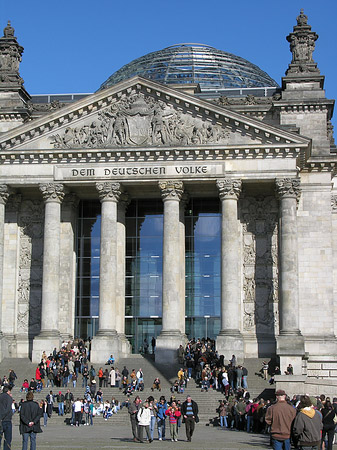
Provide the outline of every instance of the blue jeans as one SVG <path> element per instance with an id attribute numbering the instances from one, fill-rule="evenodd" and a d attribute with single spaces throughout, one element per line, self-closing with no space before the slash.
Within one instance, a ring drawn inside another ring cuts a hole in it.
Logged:
<path id="1" fill-rule="evenodd" d="M 154 432 L 155 426 L 156 418 L 155 416 L 151 416 L 150 427 L 149 426 L 151 438 L 153 441 L 154 436 Z"/>
<path id="2" fill-rule="evenodd" d="M 47 426 L 48 416 L 47 412 L 44 412 L 43 414 L 44 422 L 44 426 Z"/>
<path id="3" fill-rule="evenodd" d="M 248 433 L 252 431 L 251 429 L 252 427 L 252 416 L 247 415 L 246 431 L 248 432 Z"/>
<path id="4" fill-rule="evenodd" d="M 283 440 L 277 440 L 273 438 L 273 450 L 291 450 L 290 439 L 290 438 Z"/>
<path id="5" fill-rule="evenodd" d="M 247 376 L 243 376 L 242 381 L 242 387 L 245 389 L 249 388 L 248 387 L 247 380 Z"/>
<path id="6" fill-rule="evenodd" d="M 11 450 L 12 434 L 12 422 L 10 421 L 3 421 L 2 424 L 3 430 L 3 434 L 0 435 L 0 448 L 1 446 L 2 437 L 4 436 L 4 445 L 3 449 L 6 450 Z"/>
<path id="7" fill-rule="evenodd" d="M 223 427 L 227 428 L 227 417 L 225 416 L 220 416 L 220 423 L 221 427 Z"/>
<path id="8" fill-rule="evenodd" d="M 166 439 L 165 438 L 165 419 L 163 419 L 157 418 L 157 424 L 158 434 L 158 438 Z"/>
<path id="9" fill-rule="evenodd" d="M 58 409 L 59 413 L 58 414 L 63 416 L 64 414 L 64 404 L 65 403 L 61 402 L 59 403 L 58 404 Z"/>
<path id="10" fill-rule="evenodd" d="M 28 433 L 24 433 L 22 436 L 22 442 L 23 442 L 22 446 L 22 450 L 28 450 L 28 441 L 30 437 L 30 450 L 36 450 L 36 433 L 34 432 L 30 432 Z"/>
<path id="11" fill-rule="evenodd" d="M 188 367 L 188 377 L 191 378 L 192 376 L 192 368 L 190 367 Z"/>

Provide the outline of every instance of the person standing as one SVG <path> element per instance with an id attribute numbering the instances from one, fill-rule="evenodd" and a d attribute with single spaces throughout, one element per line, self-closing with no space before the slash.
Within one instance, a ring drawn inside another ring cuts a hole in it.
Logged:
<path id="1" fill-rule="evenodd" d="M 316 450 L 320 448 L 321 442 L 321 432 L 323 427 L 322 420 L 322 415 L 318 411 L 314 409 L 310 397 L 306 395 L 301 395 L 298 407 L 299 412 L 295 419 L 293 427 L 293 432 L 298 444 L 298 448 L 302 450 L 310 449 L 311 450 Z"/>
<path id="2" fill-rule="evenodd" d="M 58 408 L 58 414 L 59 416 L 63 416 L 64 414 L 64 401 L 65 399 L 63 394 L 62 394 L 60 390 L 57 396 Z"/>
<path id="3" fill-rule="evenodd" d="M 185 427 L 187 440 L 189 442 L 191 442 L 192 436 L 195 428 L 195 424 L 199 422 L 198 413 L 198 407 L 197 403 L 192 400 L 190 395 L 186 397 L 186 401 L 182 404 L 181 412 L 183 417 L 183 423 L 185 423 Z"/>
<path id="4" fill-rule="evenodd" d="M 73 395 L 70 391 L 69 389 L 68 389 L 65 395 L 65 414 L 69 414 L 72 410 L 72 404 L 74 399 Z"/>
<path id="5" fill-rule="evenodd" d="M 268 408 L 266 413 L 265 420 L 267 424 L 271 426 L 271 435 L 273 439 L 273 450 L 291 450 L 290 442 L 291 426 L 293 422 L 296 415 L 296 411 L 294 407 L 287 403 L 286 398 L 286 394 L 284 390 L 277 390 L 276 393 L 277 402 L 273 405 Z"/>
<path id="6" fill-rule="evenodd" d="M 321 410 L 323 427 L 322 434 L 322 445 L 325 440 L 327 435 L 328 441 L 326 447 L 325 445 L 325 450 L 332 450 L 334 436 L 335 424 L 334 420 L 336 415 L 333 407 L 329 399 L 327 399 L 322 409 Z"/>
<path id="7" fill-rule="evenodd" d="M 158 438 L 161 442 L 161 440 L 165 440 L 165 417 L 166 419 L 165 413 L 167 409 L 167 404 L 166 400 L 164 396 L 160 396 L 160 400 L 155 406 L 155 407 L 157 414 L 157 422 Z"/>
<path id="8" fill-rule="evenodd" d="M 9 386 L 4 386 L 2 394 L 0 394 L 0 422 L 2 425 L 2 431 L 0 434 L 0 448 L 1 446 L 2 437 L 4 437 L 4 445 L 3 450 L 11 450 L 12 434 L 12 414 L 13 416 L 12 408 L 12 404 L 13 400 Z"/>
<path id="9" fill-rule="evenodd" d="M 138 433 L 138 427 L 137 416 L 140 406 L 141 400 L 139 396 L 137 396 L 134 401 L 135 402 L 129 403 L 128 410 L 128 412 L 130 416 L 131 428 L 132 426 L 133 440 L 135 442 L 139 442 Z"/>
<path id="10" fill-rule="evenodd" d="M 137 415 L 138 425 L 138 441 L 142 443 L 144 442 L 143 439 L 143 430 L 145 429 L 149 443 L 153 442 L 152 441 L 149 426 L 150 426 L 151 418 L 151 412 L 149 408 L 149 403 L 146 401 L 143 406 L 139 408 Z"/>
<path id="11" fill-rule="evenodd" d="M 50 393 L 46 396 L 46 400 L 48 404 L 47 411 L 48 417 L 50 418 L 52 416 L 54 400 L 54 396 L 52 391 L 50 391 Z"/>
<path id="12" fill-rule="evenodd" d="M 21 403 L 20 416 L 20 424 L 19 429 L 22 436 L 22 450 L 28 450 L 28 442 L 30 438 L 30 450 L 36 450 L 36 434 L 42 432 L 40 425 L 40 419 L 43 415 L 43 411 L 37 402 L 33 402 L 34 396 L 33 391 L 29 391 L 26 396 L 26 402 Z"/>
<path id="13" fill-rule="evenodd" d="M 169 417 L 170 428 L 171 440 L 177 442 L 178 440 L 178 427 L 177 425 L 178 419 L 181 415 L 181 413 L 178 408 L 175 401 L 172 401 L 171 406 L 166 410 L 165 415 Z"/>

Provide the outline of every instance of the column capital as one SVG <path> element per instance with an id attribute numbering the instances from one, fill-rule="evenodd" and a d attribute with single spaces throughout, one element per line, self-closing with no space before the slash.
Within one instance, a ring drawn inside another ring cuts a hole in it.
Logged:
<path id="1" fill-rule="evenodd" d="M 219 196 L 221 200 L 230 199 L 238 200 L 239 197 L 242 189 L 242 183 L 240 179 L 218 179 L 216 182 L 217 187 L 219 191 Z"/>
<path id="2" fill-rule="evenodd" d="M 43 184 L 40 184 L 39 187 L 41 194 L 42 192 L 43 199 L 46 203 L 51 202 L 62 203 L 64 197 L 66 193 L 65 187 L 63 184 L 59 183 L 47 183 Z"/>
<path id="3" fill-rule="evenodd" d="M 293 198 L 299 201 L 300 196 L 301 192 L 300 185 L 300 179 L 296 178 L 283 178 L 281 179 L 276 179 L 276 192 L 278 196 L 280 199 L 285 198 Z"/>
<path id="4" fill-rule="evenodd" d="M 126 210 L 131 201 L 131 200 L 128 193 L 124 191 L 120 194 L 118 206 L 119 207 L 122 209 Z"/>
<path id="5" fill-rule="evenodd" d="M 163 201 L 168 200 L 176 200 L 180 201 L 182 197 L 184 190 L 184 186 L 182 181 L 174 180 L 165 180 L 163 181 L 159 181 L 158 184 L 161 194 Z"/>
<path id="6" fill-rule="evenodd" d="M 113 201 L 117 203 L 118 202 L 123 191 L 122 190 L 121 184 L 118 182 L 104 182 L 100 183 L 96 183 L 96 189 L 98 192 L 99 198 L 101 202 L 108 201 Z"/>
<path id="7" fill-rule="evenodd" d="M 9 186 L 5 184 L 1 184 L 3 185 L 0 185 L 0 204 L 6 204 L 9 197 L 13 192 Z"/>
<path id="8" fill-rule="evenodd" d="M 80 199 L 78 197 L 75 193 L 69 193 L 65 195 L 63 203 L 64 206 L 69 208 L 72 209 L 76 210 L 77 206 L 78 207 Z"/>

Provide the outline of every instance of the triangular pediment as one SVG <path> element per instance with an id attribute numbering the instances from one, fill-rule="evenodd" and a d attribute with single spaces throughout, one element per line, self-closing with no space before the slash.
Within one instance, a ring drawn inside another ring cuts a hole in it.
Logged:
<path id="1" fill-rule="evenodd" d="M 310 140 L 232 111 L 161 84 L 138 77 L 135 77 L 105 90 L 100 91 L 57 111 L 18 127 L 0 137 L 0 147 L 1 151 L 12 150 L 32 151 L 79 150 L 124 149 L 175 148 L 197 147 L 201 149 L 210 147 L 229 148 L 288 147 L 307 147 Z"/>

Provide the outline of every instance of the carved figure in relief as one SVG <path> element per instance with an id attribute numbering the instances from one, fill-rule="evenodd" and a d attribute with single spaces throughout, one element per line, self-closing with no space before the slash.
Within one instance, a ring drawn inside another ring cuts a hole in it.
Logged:
<path id="1" fill-rule="evenodd" d="M 138 93 L 128 96 L 124 95 L 112 105 L 97 113 L 97 119 L 78 128 L 68 126 L 62 134 L 51 135 L 51 144 L 56 148 L 100 147 L 151 144 L 158 145 L 180 144 L 184 145 L 192 143 L 198 144 L 215 143 L 225 143 L 228 138 L 229 134 L 221 125 L 215 125 L 200 118 L 196 118 L 177 110 L 172 106 L 160 101 L 156 102 L 153 98 L 142 93 Z"/>

